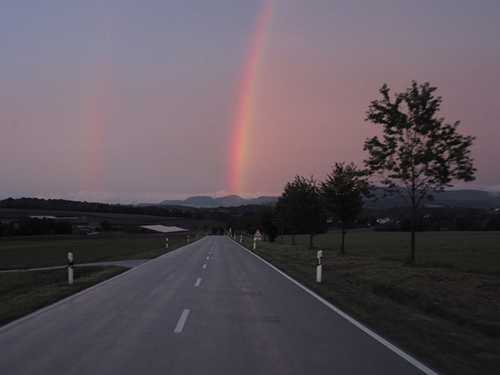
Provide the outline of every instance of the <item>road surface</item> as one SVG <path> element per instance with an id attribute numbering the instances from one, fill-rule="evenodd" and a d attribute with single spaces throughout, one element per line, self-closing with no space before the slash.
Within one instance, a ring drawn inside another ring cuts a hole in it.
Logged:
<path id="1" fill-rule="evenodd" d="M 0 373 L 4 375 L 17 374 L 219 374 L 339 374 L 436 374 L 417 361 L 337 312 L 334 307 L 324 302 L 227 237 L 206 237 L 133 269 L 110 280 L 8 325 L 0 329 Z"/>

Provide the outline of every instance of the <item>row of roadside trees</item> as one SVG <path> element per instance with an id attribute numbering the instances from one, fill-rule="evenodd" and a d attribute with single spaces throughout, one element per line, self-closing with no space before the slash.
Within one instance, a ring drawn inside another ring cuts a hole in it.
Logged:
<path id="1" fill-rule="evenodd" d="M 457 130 L 458 121 L 453 124 L 444 124 L 444 119 L 436 116 L 442 102 L 441 97 L 434 97 L 435 88 L 426 83 L 419 86 L 414 80 L 411 86 L 405 92 L 397 94 L 391 99 L 387 85 L 381 88 L 382 99 L 372 101 L 365 120 L 383 126 L 383 138 L 374 137 L 365 140 L 364 149 L 370 156 L 364 161 L 365 169 L 359 171 L 354 164 L 336 163 L 324 182 L 319 183 L 312 177 L 308 179 L 297 175 L 294 181 L 287 183 L 274 209 L 275 219 L 269 223 L 269 232 L 276 232 L 276 226 L 282 230 L 287 227 L 291 230 L 293 243 L 295 234 L 300 230 L 309 234 L 312 249 L 314 235 L 320 233 L 325 224 L 327 213 L 337 216 L 342 225 L 342 239 L 341 252 L 344 253 L 344 239 L 349 223 L 357 218 L 363 208 L 363 197 L 373 197 L 369 191 L 376 186 L 384 191 L 383 197 L 397 193 L 404 199 L 411 212 L 411 248 L 407 263 L 415 263 L 415 225 L 417 213 L 424 199 L 432 200 L 435 193 L 441 192 L 455 180 L 472 181 L 476 170 L 473 166 L 473 160 L 470 156 L 470 150 L 474 137 L 460 135 Z"/>
<path id="2" fill-rule="evenodd" d="M 315 235 L 322 232 L 329 214 L 335 216 L 342 224 L 342 237 L 341 252 L 344 253 L 344 239 L 347 232 L 349 223 L 353 221 L 361 214 L 364 196 L 370 196 L 370 186 L 367 180 L 366 172 L 358 170 L 354 164 L 336 163 L 333 169 L 324 182 L 318 182 L 312 177 L 308 179 L 297 175 L 294 181 L 287 183 L 275 207 L 276 221 L 281 225 L 282 233 L 286 225 L 290 228 L 292 235 L 292 243 L 296 243 L 294 236 L 301 228 L 309 233 L 310 247 L 313 248 L 313 240 Z"/>

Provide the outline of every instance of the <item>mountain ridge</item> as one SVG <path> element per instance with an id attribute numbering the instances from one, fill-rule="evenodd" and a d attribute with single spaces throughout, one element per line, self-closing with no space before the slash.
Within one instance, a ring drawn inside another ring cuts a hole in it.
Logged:
<path id="1" fill-rule="evenodd" d="M 186 206 L 198 208 L 232 207 L 244 205 L 275 203 L 278 199 L 278 197 L 267 196 L 263 196 L 256 198 L 246 199 L 236 195 L 229 195 L 224 197 L 214 198 L 202 195 L 203 196 L 193 196 L 183 200 L 166 200 L 156 204 L 160 206 L 165 205 L 169 205 Z"/>
<path id="2" fill-rule="evenodd" d="M 423 205 L 430 206 L 487 208 L 496 208 L 500 207 L 500 194 L 493 194 L 482 190 L 464 189 L 459 190 L 450 190 L 440 193 L 434 194 L 434 201 L 424 200 Z M 190 197 L 184 200 L 166 200 L 156 204 L 142 204 L 140 205 L 173 206 L 184 206 L 198 208 L 232 207 L 244 205 L 256 205 L 274 203 L 278 200 L 279 196 L 263 196 L 256 198 L 246 199 L 236 195 L 229 195 L 224 197 L 214 198 L 203 195 Z M 365 208 L 384 208 L 407 205 L 399 195 L 395 195 L 375 202 L 366 199 Z M 382 192 L 382 189 L 377 190 Z"/>

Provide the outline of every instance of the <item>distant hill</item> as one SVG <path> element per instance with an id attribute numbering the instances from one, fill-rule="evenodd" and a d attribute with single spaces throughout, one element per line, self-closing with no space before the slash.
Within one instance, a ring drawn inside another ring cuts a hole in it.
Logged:
<path id="1" fill-rule="evenodd" d="M 500 208 L 500 194 L 493 194 L 488 192 L 477 190 L 451 190 L 436 194 L 433 194 L 434 198 L 434 201 L 425 200 L 421 203 L 425 206 L 462 207 L 481 208 Z M 382 199 L 376 202 L 367 201 L 364 206 L 367 208 L 387 208 L 406 205 L 405 201 L 397 194 L 396 195 Z M 377 190 L 377 195 L 381 195 L 383 190 Z"/>
<path id="2" fill-rule="evenodd" d="M 500 208 L 500 194 L 492 194 L 484 191 L 476 190 L 451 190 L 438 194 L 434 194 L 435 198 L 433 201 L 424 200 L 423 205 L 436 206 L 484 208 Z M 181 206 L 199 208 L 232 207 L 247 205 L 257 205 L 277 202 L 278 197 L 266 196 L 250 199 L 245 199 L 235 195 L 231 195 L 218 198 L 213 198 L 209 196 L 196 196 L 190 197 L 184 200 L 166 200 L 158 204 L 144 204 L 144 205 L 167 206 Z M 399 195 L 395 195 L 375 202 L 366 201 L 365 208 L 387 208 L 407 205 Z M 377 194 L 381 195 L 382 191 L 378 189 Z"/>
<path id="3" fill-rule="evenodd" d="M 136 205 L 108 204 L 93 202 L 82 202 L 57 199 L 26 198 L 8 199 L 0 200 L 0 208 L 29 209 L 88 212 L 126 213 L 131 214 L 144 214 L 160 216 L 172 216 L 172 210 L 176 210 L 175 216 L 191 215 L 186 210 L 190 211 L 199 208 L 235 207 L 249 205 L 258 205 L 278 202 L 278 196 L 263 196 L 251 199 L 245 199 L 236 195 L 230 195 L 225 197 L 215 198 L 208 196 L 195 196 L 182 200 L 166 200 L 158 204 L 154 203 L 144 203 Z M 451 190 L 438 194 L 434 194 L 435 198 L 433 201 L 424 201 L 422 205 L 433 206 L 482 208 L 500 208 L 500 195 L 478 190 Z M 389 208 L 407 205 L 398 194 L 375 202 L 368 200 L 364 203 L 365 208 Z M 382 189 L 376 191 L 376 195 L 382 195 Z"/>
<path id="4" fill-rule="evenodd" d="M 258 205 L 266 203 L 273 203 L 277 201 L 278 197 L 263 196 L 258 198 L 246 199 L 240 197 L 236 195 L 231 195 L 218 198 L 213 198 L 209 196 L 196 196 L 190 197 L 184 200 L 166 200 L 156 205 L 163 206 L 186 206 L 200 208 L 231 207 L 246 205 Z"/>

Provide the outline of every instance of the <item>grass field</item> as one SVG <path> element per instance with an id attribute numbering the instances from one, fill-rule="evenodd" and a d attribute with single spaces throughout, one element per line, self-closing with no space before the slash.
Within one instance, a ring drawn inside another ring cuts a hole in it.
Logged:
<path id="1" fill-rule="evenodd" d="M 33 312 L 39 309 L 105 280 L 127 270 L 125 267 L 76 267 L 74 270 L 74 285 L 68 286 L 68 273 L 67 269 L 60 269 L 31 272 L 0 273 L 0 325 L 3 325 Z"/>
<path id="2" fill-rule="evenodd" d="M 340 233 L 316 236 L 315 240 L 316 250 L 308 249 L 308 236 L 296 236 L 297 245 L 290 245 L 291 237 L 285 237 L 285 244 L 263 242 L 258 244 L 256 253 L 389 339 L 407 348 L 444 373 L 451 374 L 497 374 L 500 367 L 500 272 L 500 232 L 426 232 L 417 234 L 417 264 L 413 266 L 403 265 L 409 250 L 409 234 L 404 233 L 360 232 L 347 234 L 346 256 L 339 255 Z M 316 283 L 316 254 L 319 249 L 324 250 L 323 265 L 323 280 L 321 284 Z"/>
<path id="3" fill-rule="evenodd" d="M 135 231 L 139 226 L 146 225 L 162 224 L 168 226 L 177 226 L 197 232 L 206 231 L 213 227 L 225 226 L 225 223 L 217 220 L 199 220 L 191 218 L 179 217 L 169 217 L 132 214 L 105 213 L 91 212 L 63 211 L 50 210 L 18 209 L 0 208 L 0 221 L 6 223 L 13 219 L 16 220 L 24 216 L 54 216 L 63 218 L 66 217 L 80 217 L 85 221 L 91 223 L 98 224 L 106 219 L 111 225 L 112 231 Z"/>
<path id="4" fill-rule="evenodd" d="M 70 237 L 54 240 L 43 240 L 43 238 L 26 240 L 0 241 L 0 269 L 14 269 L 44 267 L 67 265 L 67 253 L 72 251 L 74 258 L 74 264 L 79 264 L 106 261 L 137 259 L 151 259 L 165 253 L 165 238 L 161 237 L 145 238 L 137 238 L 133 236 L 118 238 L 95 237 L 91 236 L 83 239 L 74 239 Z M 169 249 L 171 250 L 181 246 L 187 244 L 187 237 L 183 235 L 171 236 L 169 238 Z"/>
<path id="5" fill-rule="evenodd" d="M 121 223 L 145 225 L 177 220 L 177 218 L 132 214 L 112 213 L 86 212 L 70 211 L 45 210 L 33 209 L 22 209 L 0 208 L 0 220 L 4 219 L 17 218 L 34 215 L 64 217 L 76 217 L 83 216 L 93 222 L 98 222 L 103 220 L 107 220 L 114 223 Z"/>
<path id="6" fill-rule="evenodd" d="M 500 276 L 500 232 L 496 231 L 488 232 L 424 232 L 416 234 L 416 261 L 417 265 L 452 269 L 458 271 Z M 349 232 L 346 236 L 345 255 L 373 257 L 374 259 L 401 262 L 405 262 L 409 254 L 410 242 L 410 234 L 402 232 L 378 232 L 361 230 Z M 340 252 L 341 237 L 340 230 L 332 233 L 316 236 L 314 240 L 314 245 L 316 249 Z M 296 236 L 296 243 L 304 245 L 309 245 L 309 236 Z M 291 244 L 291 236 L 284 236 L 284 244 Z M 281 237 L 277 237 L 276 242 L 280 242 Z"/>

